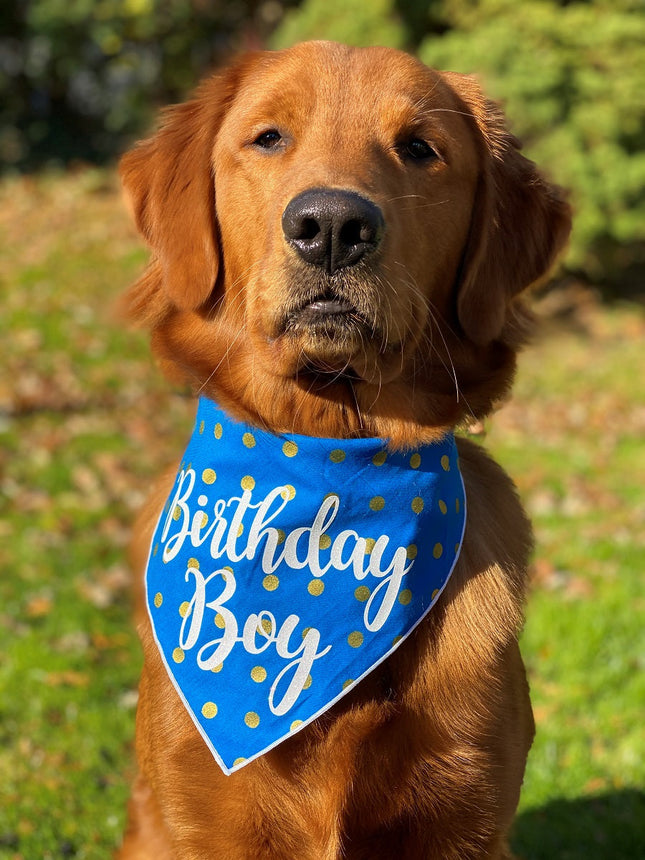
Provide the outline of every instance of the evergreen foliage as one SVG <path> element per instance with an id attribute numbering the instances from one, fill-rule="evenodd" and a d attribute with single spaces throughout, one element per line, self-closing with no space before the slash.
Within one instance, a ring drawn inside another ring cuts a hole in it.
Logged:
<path id="1" fill-rule="evenodd" d="M 287 14 L 281 26 L 272 39 L 272 46 L 278 48 L 287 47 L 293 43 L 307 39 L 329 39 L 355 45 L 381 45 L 397 48 L 403 47 L 407 39 L 406 29 L 391 0 L 371 0 L 370 4 L 361 0 L 315 0 L 315 2 L 305 2 Z"/>
<path id="2" fill-rule="evenodd" d="M 514 130 L 523 141 L 526 153 L 571 191 L 576 218 L 566 265 L 596 281 L 609 282 L 631 270 L 634 276 L 645 260 L 645 7 L 625 0 L 598 0 L 560 5 L 550 0 L 528 0 L 519 4 L 510 0 L 485 0 L 477 5 L 459 0 L 452 2 L 454 27 L 440 39 L 426 38 L 419 47 L 420 59 L 432 66 L 479 74 L 487 92 L 503 102 Z"/>
<path id="3" fill-rule="evenodd" d="M 48 163 L 66 164 L 75 159 L 98 162 L 111 157 L 150 124 L 156 105 L 180 100 L 206 69 L 249 42 L 259 44 L 273 19 L 290 0 L 279 3 L 258 0 L 28 0 L 4 0 L 0 29 L 0 165 L 27 170 Z"/>

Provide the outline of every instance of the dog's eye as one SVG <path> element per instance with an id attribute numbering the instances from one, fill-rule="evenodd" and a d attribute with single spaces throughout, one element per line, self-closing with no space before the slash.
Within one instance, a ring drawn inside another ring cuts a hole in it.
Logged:
<path id="1" fill-rule="evenodd" d="M 263 149 L 272 149 L 277 147 L 282 140 L 282 135 L 276 129 L 270 129 L 263 132 L 257 136 L 253 143 L 256 146 Z"/>
<path id="2" fill-rule="evenodd" d="M 439 157 L 436 151 L 425 141 L 419 138 L 412 138 L 403 144 L 403 148 L 404 155 L 415 160 L 427 160 Z"/>

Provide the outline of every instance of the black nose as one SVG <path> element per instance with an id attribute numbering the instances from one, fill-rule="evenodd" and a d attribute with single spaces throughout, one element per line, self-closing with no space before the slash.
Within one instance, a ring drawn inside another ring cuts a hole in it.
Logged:
<path id="1" fill-rule="evenodd" d="M 321 189 L 310 189 L 296 196 L 287 206 L 282 217 L 282 225 L 285 238 L 305 262 L 323 268 L 330 274 L 341 268 L 355 265 L 369 253 L 376 249 L 382 237 L 384 222 L 381 210 L 371 201 L 352 191 Z"/>

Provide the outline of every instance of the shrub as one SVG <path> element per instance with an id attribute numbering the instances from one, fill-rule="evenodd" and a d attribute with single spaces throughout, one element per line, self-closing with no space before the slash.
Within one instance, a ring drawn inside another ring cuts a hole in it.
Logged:
<path id="1" fill-rule="evenodd" d="M 441 38 L 426 38 L 419 48 L 420 58 L 432 66 L 479 74 L 488 93 L 503 101 L 514 130 L 524 142 L 526 153 L 571 191 L 575 214 L 574 229 L 566 264 L 589 279 L 609 284 L 645 264 L 645 98 L 645 65 L 642 58 L 645 45 L 645 14 L 636 11 L 636 3 L 612 0 L 560 5 L 546 0 L 526 0 L 521 4 L 508 0 L 485 0 L 477 4 L 458 2 L 445 4 L 453 7 L 453 28 Z"/>
<path id="2" fill-rule="evenodd" d="M 67 163 L 73 159 L 100 161 L 115 155 L 126 141 L 150 122 L 156 104 L 180 99 L 207 68 L 247 41 L 260 42 L 271 26 L 272 18 L 280 16 L 284 2 L 255 0 L 208 0 L 80 0 L 4 0 L 3 29 L 0 38 L 0 163 L 26 169 L 52 161 Z"/>
<path id="3" fill-rule="evenodd" d="M 406 32 L 402 21 L 393 7 L 391 0 L 373 0 L 369 3 L 359 0 L 309 0 L 296 9 L 289 11 L 282 24 L 271 40 L 272 46 L 278 48 L 288 46 L 296 42 L 311 39 L 327 39 L 363 46 L 374 44 L 384 45 L 390 47 L 403 47 L 406 42 Z"/>

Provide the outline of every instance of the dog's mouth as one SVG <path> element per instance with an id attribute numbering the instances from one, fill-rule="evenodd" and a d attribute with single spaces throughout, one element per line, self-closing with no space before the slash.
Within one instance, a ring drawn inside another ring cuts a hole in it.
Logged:
<path id="1" fill-rule="evenodd" d="M 389 374 L 389 364 L 400 366 L 401 344 L 386 335 L 393 328 L 388 322 L 376 284 L 366 273 L 341 271 L 332 277 L 304 278 L 300 272 L 296 272 L 267 329 L 267 341 L 272 347 L 273 367 L 279 375 L 302 379 L 315 377 L 327 384 L 331 380 L 371 381 Z"/>
<path id="2" fill-rule="evenodd" d="M 346 338 L 353 333 L 366 335 L 373 328 L 365 317 L 352 302 L 341 296 L 326 292 L 315 296 L 285 314 L 281 328 L 283 333 L 333 339 Z"/>
<path id="3" fill-rule="evenodd" d="M 350 313 L 357 311 L 350 303 L 332 298 L 322 297 L 308 304 L 304 309 L 317 314 L 329 314 Z"/>
<path id="4" fill-rule="evenodd" d="M 352 363 L 365 351 L 367 345 L 375 336 L 374 328 L 353 302 L 342 296 L 326 291 L 304 301 L 284 315 L 280 333 L 286 341 L 292 343 L 299 356 L 296 375 L 336 376 L 356 376 Z"/>

